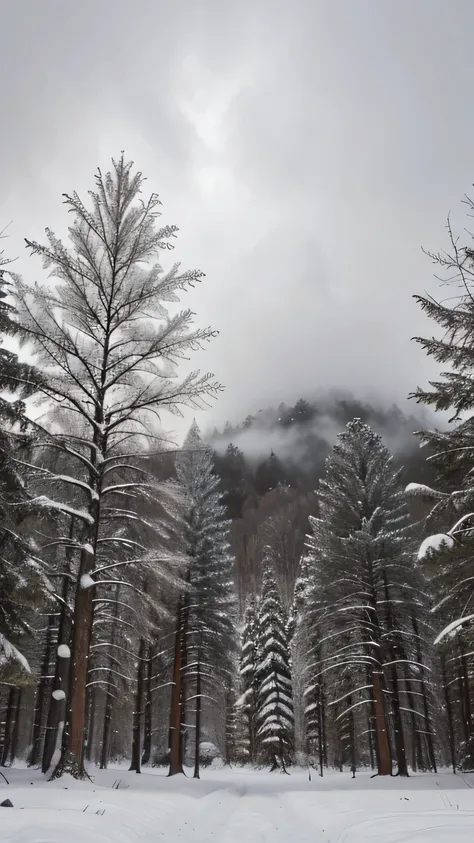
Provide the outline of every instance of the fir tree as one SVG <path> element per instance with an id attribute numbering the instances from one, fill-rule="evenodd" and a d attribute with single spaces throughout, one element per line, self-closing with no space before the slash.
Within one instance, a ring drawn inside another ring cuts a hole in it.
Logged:
<path id="1" fill-rule="evenodd" d="M 294 717 L 289 647 L 286 618 L 283 610 L 269 553 L 267 552 L 264 567 L 261 597 L 258 610 L 259 658 L 256 674 L 258 684 L 257 699 L 257 737 L 262 759 L 270 763 L 272 770 L 279 768 L 284 772 L 291 761 L 294 744 Z"/>
<path id="2" fill-rule="evenodd" d="M 23 332 L 31 343 L 45 380 L 40 389 L 48 406 L 55 405 L 54 419 L 50 415 L 42 439 L 42 447 L 60 450 L 74 463 L 67 475 L 42 472 L 42 480 L 54 484 L 55 500 L 41 495 L 36 504 L 75 516 L 76 532 L 74 539 L 77 573 L 74 597 L 71 669 L 65 746 L 57 773 L 66 770 L 83 777 L 87 678 L 98 582 L 123 581 L 108 572 L 118 549 L 126 555 L 119 565 L 154 564 L 157 575 L 168 572 L 170 560 L 162 564 L 160 523 L 156 523 L 154 546 L 138 547 L 126 537 L 126 525 L 140 517 L 128 503 L 160 496 L 156 481 L 139 461 L 164 448 L 155 424 L 164 408 L 179 413 L 182 405 L 201 406 L 204 398 L 219 388 L 210 377 L 191 373 L 181 381 L 174 378 L 178 361 L 214 336 L 210 329 L 191 331 L 192 313 L 188 309 L 169 317 L 164 303 L 178 300 L 178 294 L 202 279 L 201 271 L 180 272 L 177 263 L 165 274 L 155 259 L 160 250 L 168 250 L 177 230 L 176 226 L 157 227 L 160 201 L 155 193 L 145 203 L 140 196 L 144 179 L 122 155 L 107 175 L 98 172 L 89 210 L 75 192 L 63 199 L 74 219 L 69 229 L 70 250 L 47 228 L 48 246 L 27 240 L 27 247 L 53 269 L 54 280 L 32 286 L 17 280 L 18 313 Z M 81 499 L 73 506 L 68 501 L 73 494 Z M 62 540 L 71 544 L 69 535 Z"/>
<path id="3" fill-rule="evenodd" d="M 28 622 L 28 609 L 34 608 L 46 595 L 49 588 L 32 536 L 32 532 L 35 512 L 25 485 L 25 471 L 20 470 L 27 460 L 32 429 L 25 414 L 25 400 L 34 393 L 39 380 L 38 374 L 32 366 L 19 362 L 18 355 L 2 345 L 6 338 L 17 338 L 19 331 L 14 307 L 8 300 L 14 292 L 14 285 L 4 270 L 0 269 L 0 390 L 2 394 L 0 398 L 0 631 L 1 640 L 0 669 L 5 679 L 8 670 L 10 682 L 16 672 L 24 673 L 27 668 L 26 660 L 20 657 L 14 644 L 19 645 L 23 635 L 32 631 Z"/>
<path id="4" fill-rule="evenodd" d="M 307 594 L 308 621 L 318 627 L 317 659 L 314 678 L 325 676 L 330 698 L 328 704 L 334 710 L 341 748 L 348 746 L 346 760 L 353 764 L 355 731 L 352 716 L 367 707 L 370 733 L 374 733 L 378 772 L 384 776 L 392 773 L 392 748 L 390 742 L 390 723 L 395 735 L 395 750 L 399 774 L 407 774 L 406 753 L 400 702 L 400 683 L 414 684 L 419 693 L 420 672 L 427 670 L 420 662 L 417 639 L 411 620 L 418 618 L 423 637 L 426 621 L 426 603 L 419 575 L 413 564 L 414 530 L 410 523 L 401 485 L 400 472 L 394 471 L 391 457 L 379 436 L 358 419 L 348 424 L 327 462 L 326 478 L 321 482 L 318 494 L 320 514 L 318 518 L 310 518 L 312 533 L 310 538 L 312 590 Z"/>
<path id="5" fill-rule="evenodd" d="M 257 670 L 259 661 L 259 650 L 258 604 L 256 596 L 252 595 L 248 598 L 245 611 L 243 628 L 241 636 L 240 674 L 242 693 L 238 703 L 243 722 L 241 741 L 241 752 L 250 763 L 255 763 L 257 754 L 257 722 L 258 688 Z"/>
<path id="6" fill-rule="evenodd" d="M 474 358 L 474 250 L 471 244 L 461 245 L 448 220 L 450 246 L 447 251 L 429 255 L 440 271 L 449 291 L 440 302 L 430 296 L 414 296 L 424 313 L 433 320 L 441 330 L 440 337 L 414 338 L 427 354 L 443 367 L 439 379 L 432 381 L 428 390 L 418 387 L 413 396 L 417 402 L 450 414 L 448 429 L 420 431 L 421 444 L 426 446 L 431 466 L 435 469 L 435 489 L 411 483 L 406 492 L 421 498 L 431 509 L 426 522 L 427 537 L 420 548 L 419 557 L 435 595 L 434 615 L 438 623 L 438 635 L 435 643 L 441 644 L 446 711 L 449 723 L 452 763 L 472 769 L 474 756 L 474 723 L 471 710 L 470 676 L 472 672 L 473 615 L 472 606 L 474 575 L 474 428 L 472 414 L 474 407 L 474 387 L 472 375 Z M 474 211 L 474 201 L 466 197 L 469 212 Z M 457 759 L 455 747 L 461 748 Z"/>
<path id="7" fill-rule="evenodd" d="M 229 675 L 233 672 L 232 654 L 235 649 L 235 622 L 236 600 L 233 582 L 233 560 L 229 546 L 229 525 L 219 491 L 219 479 L 213 472 L 213 456 L 211 448 L 203 443 L 197 424 L 193 422 L 181 452 L 177 457 L 176 464 L 177 477 L 185 495 L 185 519 L 188 591 L 182 596 L 180 636 L 182 640 L 180 660 L 184 669 L 184 677 L 187 685 L 193 684 L 196 692 L 190 697 L 195 705 L 195 777 L 199 778 L 199 751 L 202 717 L 202 702 L 212 689 L 214 693 L 227 684 Z M 175 772 L 172 762 L 170 773 Z"/>

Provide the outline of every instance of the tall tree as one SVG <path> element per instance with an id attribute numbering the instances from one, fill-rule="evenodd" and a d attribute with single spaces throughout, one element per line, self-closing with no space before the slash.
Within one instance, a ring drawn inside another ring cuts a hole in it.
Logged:
<path id="1" fill-rule="evenodd" d="M 258 609 L 259 655 L 256 677 L 258 682 L 257 737 L 262 758 L 269 762 L 272 770 L 279 768 L 284 772 L 291 761 L 294 744 L 294 715 L 287 621 L 279 595 L 270 554 L 268 551 L 265 561 L 261 596 Z"/>
<path id="2" fill-rule="evenodd" d="M 243 734 L 241 738 L 241 751 L 250 763 L 255 763 L 257 755 L 257 726 L 258 686 L 257 671 L 259 660 L 258 600 L 253 594 L 248 599 L 245 611 L 241 640 L 240 672 L 242 693 L 238 701 L 238 708 L 240 709 L 244 724 Z"/>
<path id="3" fill-rule="evenodd" d="M 130 565 L 140 563 L 144 549 L 131 545 L 124 534 L 109 531 L 114 520 L 123 523 L 137 517 L 128 505 L 131 497 L 150 494 L 155 481 L 137 464 L 137 456 L 157 448 L 160 439 L 154 427 L 158 414 L 165 409 L 179 412 L 180 405 L 198 405 L 219 387 L 208 375 L 189 374 L 182 382 L 173 378 L 177 361 L 213 336 L 211 329 L 191 331 L 192 313 L 188 309 L 169 317 L 163 303 L 178 300 L 178 294 L 201 279 L 201 271 L 180 272 L 177 263 L 166 274 L 154 259 L 160 249 L 170 249 L 176 226 L 157 227 L 159 200 L 155 193 L 145 202 L 140 197 L 144 177 L 122 155 L 105 176 L 98 170 L 95 190 L 90 193 L 90 210 L 75 192 L 63 199 L 74 220 L 69 228 L 70 250 L 47 228 L 48 246 L 26 240 L 31 253 L 41 256 L 55 277 L 30 286 L 17 279 L 17 305 L 23 333 L 31 343 L 46 379 L 40 389 L 47 403 L 55 402 L 55 422 L 45 428 L 42 445 L 67 452 L 75 466 L 70 474 L 51 477 L 56 489 L 75 489 L 83 503 L 72 507 L 61 497 L 55 501 L 40 497 L 37 502 L 73 513 L 78 527 L 74 545 L 78 561 L 74 600 L 71 665 L 68 707 L 67 739 L 57 773 L 66 770 L 79 777 L 84 776 L 84 736 L 86 713 L 86 689 L 97 577 L 103 578 L 104 565 L 97 564 L 100 553 L 126 547 Z M 19 382 L 30 384 L 25 376 Z"/>
<path id="4" fill-rule="evenodd" d="M 22 469 L 22 463 L 26 460 L 31 443 L 31 430 L 26 413 L 26 400 L 33 395 L 39 383 L 39 374 L 32 366 L 20 362 L 17 354 L 5 347 L 5 340 L 20 337 L 15 308 L 11 302 L 15 292 L 14 280 L 1 266 L 7 263 L 0 254 L 0 498 L 0 633 L 3 643 L 3 656 L 0 660 L 1 669 L 4 676 L 10 664 L 14 673 L 19 667 L 26 670 L 26 662 L 15 657 L 23 636 L 31 631 L 27 620 L 28 610 L 38 604 L 50 589 L 43 567 L 38 558 L 37 549 L 33 537 L 33 529 L 39 524 L 31 522 L 35 513 L 25 483 L 25 473 Z"/>
<path id="5" fill-rule="evenodd" d="M 336 710 L 336 722 L 347 723 L 347 716 L 367 706 L 370 713 L 369 730 L 374 734 L 378 774 L 392 774 L 391 724 L 395 735 L 395 751 L 399 774 L 407 774 L 399 688 L 405 681 L 420 682 L 420 673 L 429 669 L 419 658 L 412 618 L 418 616 L 420 624 L 426 623 L 426 602 L 419 574 L 414 567 L 415 529 L 410 523 L 402 489 L 400 472 L 394 471 L 392 458 L 378 435 L 357 419 L 347 425 L 327 462 L 326 476 L 319 488 L 319 518 L 310 517 L 312 532 L 309 539 L 313 599 L 307 599 L 307 611 L 315 620 L 320 632 L 320 648 L 314 674 L 316 680 L 325 674 L 331 705 Z M 351 718 L 349 732 L 351 742 L 356 735 Z"/>
<path id="6" fill-rule="evenodd" d="M 178 632 L 181 650 L 178 659 L 183 667 L 187 690 L 193 685 L 195 693 L 189 696 L 195 707 L 195 777 L 199 778 L 199 752 L 201 733 L 203 699 L 228 684 L 228 676 L 232 669 L 232 654 L 235 649 L 235 618 L 236 604 L 233 580 L 233 559 L 229 550 L 229 525 L 219 491 L 219 478 L 215 475 L 212 450 L 202 440 L 197 424 L 193 421 L 182 450 L 177 456 L 176 463 L 177 476 L 184 493 L 186 554 L 188 559 L 187 581 L 188 587 L 180 606 L 183 621 Z M 172 763 L 169 774 L 174 772 Z"/>

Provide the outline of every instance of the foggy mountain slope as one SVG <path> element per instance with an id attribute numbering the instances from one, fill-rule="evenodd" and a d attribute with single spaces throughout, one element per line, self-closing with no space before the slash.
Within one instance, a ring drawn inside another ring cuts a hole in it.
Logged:
<path id="1" fill-rule="evenodd" d="M 350 420 L 358 417 L 383 437 L 385 443 L 394 456 L 397 464 L 404 467 L 407 481 L 427 482 L 433 476 L 426 461 L 426 452 L 420 451 L 418 439 L 413 432 L 434 424 L 434 420 L 416 406 L 413 413 L 407 414 L 394 404 L 390 407 L 362 402 L 352 395 L 328 393 L 311 402 L 302 397 L 293 407 L 283 403 L 277 408 L 261 409 L 238 424 L 227 423 L 223 431 L 214 430 L 207 437 L 221 459 L 230 443 L 244 453 L 246 464 L 257 474 L 260 467 L 274 455 L 282 465 L 289 485 L 295 485 L 307 489 L 313 489 L 324 469 L 324 462 L 338 435 Z"/>

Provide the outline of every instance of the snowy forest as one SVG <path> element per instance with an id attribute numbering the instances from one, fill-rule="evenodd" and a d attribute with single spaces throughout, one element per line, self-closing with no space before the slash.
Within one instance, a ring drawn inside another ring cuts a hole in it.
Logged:
<path id="1" fill-rule="evenodd" d="M 19 761 L 56 779 L 67 773 L 79 779 L 120 760 L 138 774 L 146 765 L 197 778 L 205 765 L 249 765 L 290 774 L 297 765 L 316 777 L 334 769 L 388 776 L 450 766 L 454 772 L 474 770 L 474 448 L 472 367 L 474 360 L 474 250 L 467 234 L 451 232 L 447 249 L 427 256 L 451 291 L 440 302 L 428 296 L 414 296 L 431 323 L 426 336 L 414 340 L 440 366 L 439 377 L 426 388 L 414 381 L 410 415 L 397 407 L 376 406 L 336 392 L 267 408 L 215 430 L 205 414 L 223 388 L 213 375 L 194 370 L 193 359 L 217 335 L 179 302 L 205 278 L 203 272 L 157 262 L 175 248 L 177 226 L 162 223 L 158 194 L 145 195 L 143 175 L 122 154 L 104 175 L 100 170 L 86 199 L 73 192 L 62 197 L 69 219 L 67 244 L 46 227 L 45 243 L 25 240 L 37 282 L 17 275 L 5 249 L 0 272 L 1 487 L 0 620 L 0 776 Z M 188 429 L 180 444 L 166 439 L 168 414 L 180 416 Z"/>

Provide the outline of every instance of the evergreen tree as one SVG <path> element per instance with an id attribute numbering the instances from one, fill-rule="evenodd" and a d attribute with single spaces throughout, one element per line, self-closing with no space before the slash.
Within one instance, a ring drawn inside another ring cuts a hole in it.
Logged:
<path id="1" fill-rule="evenodd" d="M 213 472 L 213 456 L 211 448 L 203 443 L 197 424 L 193 422 L 176 462 L 177 477 L 185 495 L 186 552 L 188 559 L 187 590 L 182 599 L 180 636 L 182 640 L 180 656 L 187 686 L 194 685 L 195 693 L 191 698 L 195 705 L 195 777 L 199 778 L 199 751 L 202 717 L 202 702 L 204 698 L 227 686 L 229 677 L 233 672 L 232 656 L 235 649 L 235 624 L 236 600 L 233 579 L 233 560 L 229 546 L 229 525 L 219 491 L 219 478 Z"/>
<path id="2" fill-rule="evenodd" d="M 339 763 L 354 763 L 355 713 L 369 712 L 369 732 L 374 735 L 378 773 L 382 775 L 392 774 L 392 750 L 389 732 L 394 734 L 395 752 L 399 774 L 408 774 L 400 689 L 405 684 L 419 692 L 420 679 L 426 669 L 420 658 L 426 625 L 426 603 L 419 574 L 414 567 L 414 527 L 410 524 L 401 486 L 400 472 L 394 471 L 391 457 L 378 435 L 357 419 L 347 425 L 327 462 L 326 476 L 319 488 L 319 518 L 310 518 L 312 534 L 309 538 L 312 585 L 306 596 L 308 622 L 319 630 L 315 681 L 324 675 L 338 730 L 341 753 Z M 413 629 L 413 618 L 418 618 L 421 634 Z"/>
<path id="3" fill-rule="evenodd" d="M 180 272 L 178 263 L 165 274 L 155 258 L 161 249 L 169 249 L 177 230 L 176 226 L 157 227 L 160 201 L 155 193 L 145 203 L 140 197 L 144 179 L 122 155 L 107 175 L 96 175 L 96 190 L 90 193 L 91 210 L 87 208 L 76 193 L 64 197 L 74 220 L 69 228 L 70 250 L 47 228 L 48 246 L 27 240 L 27 247 L 53 269 L 53 278 L 31 286 L 17 279 L 18 314 L 23 333 L 31 343 L 44 379 L 40 389 L 48 406 L 55 405 L 54 418 L 50 415 L 42 439 L 42 448 L 61 450 L 73 463 L 68 475 L 42 472 L 42 480 L 53 483 L 55 499 L 40 495 L 36 504 L 75 516 L 76 532 L 73 542 L 77 575 L 74 591 L 71 667 L 67 712 L 66 739 L 57 774 L 66 770 L 80 777 L 84 775 L 84 741 L 87 705 L 87 678 L 98 582 L 118 580 L 107 572 L 118 549 L 126 555 L 119 565 L 155 564 L 156 575 L 168 573 L 170 560 L 164 564 L 160 553 L 161 527 L 156 523 L 154 546 L 137 545 L 126 536 L 126 525 L 142 516 L 128 503 L 159 497 L 156 481 L 139 461 L 164 447 L 154 423 L 164 408 L 179 413 L 182 405 L 200 406 L 202 399 L 219 388 L 209 377 L 192 373 L 180 381 L 174 378 L 178 361 L 213 336 L 211 329 L 191 331 L 192 313 L 188 309 L 169 317 L 164 303 L 178 300 L 178 294 L 201 279 L 201 271 Z M 68 501 L 75 495 L 80 499 L 73 505 Z M 63 542 L 71 544 L 70 536 L 64 535 Z"/>
<path id="4" fill-rule="evenodd" d="M 414 296 L 424 312 L 442 331 L 441 337 L 415 338 L 427 354 L 444 368 L 439 379 L 432 381 L 428 390 L 418 387 L 413 396 L 417 402 L 450 414 L 449 426 L 439 430 L 424 430 L 420 432 L 421 444 L 427 447 L 430 464 L 435 470 L 434 489 L 411 483 L 406 492 L 417 497 L 430 509 L 426 522 L 427 537 L 420 548 L 419 556 L 435 596 L 434 616 L 438 625 L 437 644 L 441 643 L 441 653 L 446 714 L 449 724 L 452 763 L 472 770 L 474 755 L 474 722 L 471 709 L 471 678 L 473 666 L 474 618 L 472 606 L 474 574 L 474 430 L 472 415 L 474 407 L 474 388 L 472 374 L 474 355 L 474 250 L 471 244 L 461 246 L 448 221 L 450 245 L 447 251 L 429 255 L 440 271 L 450 294 L 439 301 L 430 296 Z M 471 213 L 474 209 L 474 201 L 466 197 L 466 202 Z"/>
<path id="5" fill-rule="evenodd" d="M 248 598 L 244 618 L 244 623 L 241 638 L 240 672 L 242 693 L 238 703 L 243 722 L 241 741 L 241 752 L 250 763 L 255 763 L 257 755 L 257 722 L 258 688 L 257 670 L 259 661 L 259 650 L 258 603 L 256 597 L 252 595 Z"/>
<path id="6" fill-rule="evenodd" d="M 2 345 L 6 338 L 18 338 L 19 331 L 15 316 L 15 309 L 8 299 L 14 292 L 14 285 L 4 270 L 0 269 L 0 390 L 2 394 L 0 398 L 0 633 L 1 639 L 0 670 L 5 679 L 8 671 L 10 682 L 16 672 L 24 673 L 27 668 L 27 662 L 18 655 L 17 645 L 21 647 L 22 636 L 32 631 L 28 619 L 28 609 L 34 608 L 46 595 L 49 588 L 32 536 L 34 512 L 25 484 L 25 472 L 20 469 L 28 461 L 29 443 L 31 431 L 25 412 L 25 402 L 34 392 L 39 381 L 38 374 L 31 365 L 19 362 L 18 355 Z"/>
<path id="7" fill-rule="evenodd" d="M 269 553 L 267 552 L 264 567 L 261 597 L 258 610 L 259 654 L 256 677 L 258 683 L 257 698 L 257 736 L 261 758 L 271 764 L 271 770 L 281 768 L 284 773 L 291 760 L 294 746 L 294 716 L 287 620 L 283 610 Z"/>

